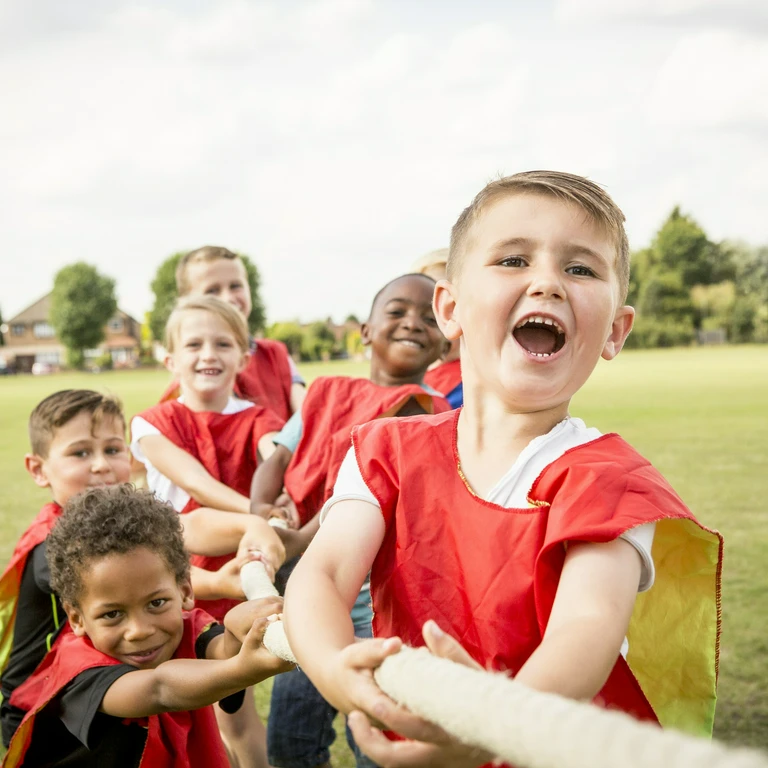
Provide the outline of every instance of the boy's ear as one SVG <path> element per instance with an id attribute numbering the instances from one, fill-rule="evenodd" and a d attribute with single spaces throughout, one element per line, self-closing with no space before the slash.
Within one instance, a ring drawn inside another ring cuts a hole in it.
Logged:
<path id="1" fill-rule="evenodd" d="M 618 309 L 614 318 L 610 334 L 607 339 L 601 354 L 602 358 L 607 360 L 611 360 L 617 356 L 621 350 L 632 328 L 634 322 L 635 312 L 633 307 L 626 305 Z"/>
<path id="2" fill-rule="evenodd" d="M 83 637 L 86 633 L 82 614 L 78 608 L 69 603 L 64 602 L 63 607 L 67 615 L 70 626 L 74 634 L 79 637 Z"/>
<path id="3" fill-rule="evenodd" d="M 361 343 L 365 346 L 370 346 L 372 339 L 372 335 L 370 326 L 368 322 L 364 322 L 361 326 L 360 332 L 361 336 Z"/>
<path id="4" fill-rule="evenodd" d="M 182 609 L 188 611 L 192 610 L 194 607 L 195 601 L 190 579 L 188 578 L 180 585 L 180 589 L 182 597 Z"/>
<path id="5" fill-rule="evenodd" d="M 174 373 L 173 356 L 167 353 L 164 359 L 164 364 L 166 368 L 169 372 Z"/>
<path id="6" fill-rule="evenodd" d="M 244 352 L 241 358 L 240 362 L 237 367 L 237 373 L 242 372 L 246 367 L 248 363 L 250 356 L 248 352 Z"/>
<path id="7" fill-rule="evenodd" d="M 41 457 L 35 454 L 29 453 L 25 455 L 24 463 L 27 471 L 31 476 L 39 487 L 50 487 L 50 483 L 45 472 L 44 461 Z"/>
<path id="8" fill-rule="evenodd" d="M 456 286 L 447 280 L 439 280 L 436 285 L 433 301 L 434 314 L 441 331 L 448 341 L 454 341 L 462 335 L 456 296 Z"/>

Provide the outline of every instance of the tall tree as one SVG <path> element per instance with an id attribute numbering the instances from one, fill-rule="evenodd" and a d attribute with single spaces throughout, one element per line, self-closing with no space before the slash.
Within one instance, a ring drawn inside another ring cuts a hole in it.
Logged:
<path id="1" fill-rule="evenodd" d="M 151 285 L 155 297 L 155 301 L 149 317 L 149 322 L 153 338 L 163 340 L 165 325 L 178 296 L 175 276 L 178 263 L 183 256 L 185 252 L 176 252 L 160 264 Z M 253 334 L 264 329 L 266 320 L 265 308 L 260 293 L 260 275 L 258 269 L 248 256 L 242 254 L 238 254 L 246 269 L 252 302 L 252 310 L 248 320 L 249 329 Z"/>
<path id="2" fill-rule="evenodd" d="M 657 233 L 651 245 L 654 262 L 665 271 L 679 274 L 684 287 L 689 289 L 694 285 L 700 284 L 707 285 L 734 278 L 733 266 L 727 257 L 716 244 L 709 240 L 705 232 L 692 217 L 681 212 L 680 207 L 675 207 Z"/>
<path id="3" fill-rule="evenodd" d="M 83 262 L 78 262 L 61 269 L 55 276 L 51 302 L 50 321 L 60 339 L 68 350 L 68 363 L 74 367 L 82 367 L 84 360 L 84 350 L 98 346 L 102 342 L 105 336 L 104 326 L 114 314 L 117 308 L 115 293 L 115 281 L 111 278 L 101 275 L 93 266 Z"/>

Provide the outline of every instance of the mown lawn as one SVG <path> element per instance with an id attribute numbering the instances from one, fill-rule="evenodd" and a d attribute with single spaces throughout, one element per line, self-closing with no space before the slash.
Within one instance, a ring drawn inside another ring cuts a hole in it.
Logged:
<path id="1" fill-rule="evenodd" d="M 604 431 L 617 431 L 656 464 L 704 524 L 721 529 L 726 539 L 723 598 L 723 628 L 720 691 L 715 735 L 733 743 L 768 746 L 768 604 L 766 600 L 768 548 L 766 501 L 768 496 L 768 347 L 747 346 L 623 352 L 615 362 L 601 365 L 574 402 L 571 412 Z M 61 388 L 84 387 L 108 390 L 120 396 L 129 416 L 154 403 L 169 377 L 164 371 L 142 370 L 97 374 L 62 374 L 44 377 L 23 376 L 0 378 L 0 556 L 7 561 L 15 541 L 47 497 L 25 474 L 22 457 L 27 449 L 26 420 L 31 409 L 46 395 Z M 301 366 L 308 380 L 327 373 L 365 375 L 367 364 L 342 362 Z M 344 768 L 354 764 L 341 744 L 336 751 L 335 764 Z M 257 696 L 263 712 L 268 700 L 268 685 Z"/>

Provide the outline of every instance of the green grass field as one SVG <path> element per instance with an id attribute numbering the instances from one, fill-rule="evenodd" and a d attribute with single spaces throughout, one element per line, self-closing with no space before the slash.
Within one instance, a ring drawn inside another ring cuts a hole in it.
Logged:
<path id="1" fill-rule="evenodd" d="M 617 431 L 656 464 L 703 523 L 721 530 L 726 540 L 724 572 L 722 654 L 716 736 L 731 742 L 765 747 L 768 743 L 768 603 L 764 596 L 768 582 L 768 537 L 766 533 L 768 476 L 768 347 L 747 346 L 624 352 L 611 364 L 601 364 L 574 402 L 571 411 L 605 432 Z M 17 376 L 0 379 L 0 555 L 6 561 L 16 540 L 47 497 L 25 474 L 22 457 L 27 449 L 26 422 L 30 410 L 46 395 L 61 388 L 84 387 L 108 390 L 121 397 L 129 416 L 154 403 L 168 379 L 165 371 L 138 371 L 97 374 L 62 374 L 44 377 Z M 303 365 L 302 372 L 309 379 L 326 374 L 366 375 L 366 363 L 340 363 Z M 334 763 L 342 768 L 355 764 L 340 745 Z M 262 712 L 268 699 L 266 688 L 258 696 Z"/>

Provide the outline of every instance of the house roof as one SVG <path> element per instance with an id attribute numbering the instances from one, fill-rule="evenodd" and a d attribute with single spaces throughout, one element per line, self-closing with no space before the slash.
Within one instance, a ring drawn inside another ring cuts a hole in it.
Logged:
<path id="1" fill-rule="evenodd" d="M 7 321 L 8 325 L 20 323 L 47 322 L 49 317 L 51 294 L 50 292 Z"/>
<path id="2" fill-rule="evenodd" d="M 42 297 L 13 317 L 6 321 L 8 325 L 19 323 L 49 322 L 49 317 L 52 292 L 50 292 Z M 127 318 L 138 324 L 138 321 L 126 312 L 118 307 L 116 314 L 123 318 Z"/>

